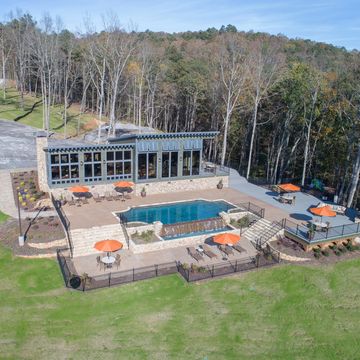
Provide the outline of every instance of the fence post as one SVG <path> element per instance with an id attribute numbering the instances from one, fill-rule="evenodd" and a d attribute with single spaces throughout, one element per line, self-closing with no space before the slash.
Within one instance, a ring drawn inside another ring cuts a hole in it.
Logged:
<path id="1" fill-rule="evenodd" d="M 357 228 L 357 232 L 359 232 L 360 224 L 360 223 L 359 221 Z"/>
<path id="2" fill-rule="evenodd" d="M 108 283 L 109 288 L 111 285 L 111 271 L 109 274 Z"/>
<path id="3" fill-rule="evenodd" d="M 158 266 L 156 263 L 155 268 L 155 272 L 157 278 L 158 275 Z"/>
<path id="4" fill-rule="evenodd" d="M 298 235 L 299 227 L 298 223 L 297 225 L 296 230 L 296 235 Z"/>
<path id="5" fill-rule="evenodd" d="M 328 226 L 326 230 L 326 234 L 325 238 L 327 239 L 328 237 L 328 232 L 329 230 Z"/>
<path id="6" fill-rule="evenodd" d="M 235 264 L 234 272 L 237 272 L 237 261 L 236 259 Z"/>
<path id="7" fill-rule="evenodd" d="M 135 269 L 133 267 L 133 283 L 135 280 Z"/>
<path id="8" fill-rule="evenodd" d="M 343 225 L 342 228 L 342 235 L 344 235 L 344 229 L 345 225 Z"/>

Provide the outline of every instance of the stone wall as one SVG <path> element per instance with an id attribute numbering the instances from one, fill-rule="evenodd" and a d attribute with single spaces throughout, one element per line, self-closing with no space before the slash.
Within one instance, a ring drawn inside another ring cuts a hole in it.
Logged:
<path id="1" fill-rule="evenodd" d="M 221 179 L 224 187 L 228 187 L 228 176 L 215 176 L 213 177 L 198 178 L 188 179 L 174 180 L 166 181 L 152 182 L 141 184 L 137 184 L 135 190 L 135 195 L 139 195 L 144 187 L 147 194 L 150 195 L 163 193 L 167 193 L 187 191 L 201 190 L 208 189 L 215 189 Z"/>
<path id="2" fill-rule="evenodd" d="M 36 138 L 36 147 L 37 161 L 38 181 L 39 187 L 41 191 L 48 192 L 49 190 L 47 175 L 46 158 L 46 154 L 44 150 L 48 145 L 48 140 L 46 136 L 47 135 L 38 135 Z"/>
<path id="3" fill-rule="evenodd" d="M 169 181 L 169 182 L 164 181 L 152 182 L 141 184 L 135 184 L 133 194 L 139 196 L 144 186 L 148 195 L 177 192 L 210 189 L 215 189 L 220 180 L 222 179 L 224 187 L 228 187 L 228 176 L 215 176 L 217 177 L 212 177 L 193 179 L 186 179 Z M 97 192 L 100 196 L 105 194 L 105 192 L 110 192 L 114 190 L 114 186 L 111 184 L 99 184 L 95 185 L 86 185 L 90 188 L 90 192 Z M 51 190 L 55 198 L 60 199 L 62 195 L 63 197 L 69 193 L 66 187 L 62 188 L 58 187 Z"/>
<path id="4" fill-rule="evenodd" d="M 163 240 L 158 242 L 146 244 L 139 245 L 135 244 L 131 239 L 130 242 L 130 248 L 135 254 L 139 253 L 143 253 L 160 250 L 180 247 L 197 246 L 204 243 L 205 240 L 211 236 L 210 234 L 201 235 L 170 240 Z M 236 229 L 232 230 L 228 230 L 223 232 L 230 233 L 239 234 L 239 230 Z M 223 233 L 220 232 L 216 234 Z"/>

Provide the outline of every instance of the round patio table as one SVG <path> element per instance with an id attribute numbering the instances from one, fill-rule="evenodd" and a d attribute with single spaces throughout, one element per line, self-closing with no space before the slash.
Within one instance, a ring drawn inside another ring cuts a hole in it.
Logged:
<path id="1" fill-rule="evenodd" d="M 106 256 L 101 259 L 101 260 L 105 265 L 106 263 L 107 267 L 111 267 L 112 265 L 115 261 L 115 257 L 113 256 Z"/>

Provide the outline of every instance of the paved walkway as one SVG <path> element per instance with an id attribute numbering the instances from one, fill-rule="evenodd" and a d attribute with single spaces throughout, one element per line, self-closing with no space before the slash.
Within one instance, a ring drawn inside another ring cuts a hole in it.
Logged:
<path id="1" fill-rule="evenodd" d="M 231 169 L 229 183 L 230 188 L 235 189 L 243 193 L 249 194 L 253 197 L 272 206 L 280 209 L 287 213 L 290 219 L 297 221 L 305 222 L 313 218 L 313 216 L 308 210 L 311 206 L 316 206 L 320 201 L 319 199 L 306 193 L 299 192 L 295 193 L 296 197 L 296 201 L 295 205 L 283 204 L 277 200 L 277 193 L 259 186 L 249 183 L 244 177 L 240 176 L 236 170 Z M 353 221 L 348 216 L 338 215 L 332 218 L 324 217 L 324 220 L 330 222 L 331 226 L 336 226 L 346 224 L 353 224 Z"/>

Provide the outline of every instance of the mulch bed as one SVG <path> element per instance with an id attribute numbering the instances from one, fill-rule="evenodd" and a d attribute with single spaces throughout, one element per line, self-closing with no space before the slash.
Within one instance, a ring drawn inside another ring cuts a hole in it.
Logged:
<path id="1" fill-rule="evenodd" d="M 15 202 L 16 204 L 19 197 L 19 203 L 21 208 L 26 211 L 30 211 L 34 210 L 36 203 L 40 200 L 48 198 L 48 194 L 40 191 L 38 184 L 38 175 L 36 170 L 22 172 L 12 173 L 11 176 L 12 184 Z"/>
<path id="2" fill-rule="evenodd" d="M 348 259 L 357 258 L 360 256 L 360 250 L 351 251 L 347 251 L 338 256 L 330 248 L 326 248 L 330 256 L 321 255 L 321 257 L 317 259 L 314 255 L 314 251 L 305 252 L 299 244 L 288 238 L 284 237 L 275 241 L 271 242 L 272 247 L 281 252 L 287 255 L 297 257 L 310 259 L 308 262 L 298 263 L 303 265 L 310 264 L 312 265 L 317 264 L 331 264 L 336 263 L 340 261 Z"/>
<path id="3" fill-rule="evenodd" d="M 23 233 L 26 233 L 25 245 L 21 248 L 18 244 L 19 228 L 18 220 L 14 219 L 10 219 L 4 223 L 0 225 L 0 243 L 12 250 L 15 255 L 36 255 L 50 252 L 55 249 L 38 249 L 28 246 L 27 243 L 47 243 L 55 240 L 59 240 L 65 238 L 65 234 L 58 218 L 53 216 L 51 217 L 39 217 L 32 221 L 24 219 L 22 221 L 22 229 Z"/>

